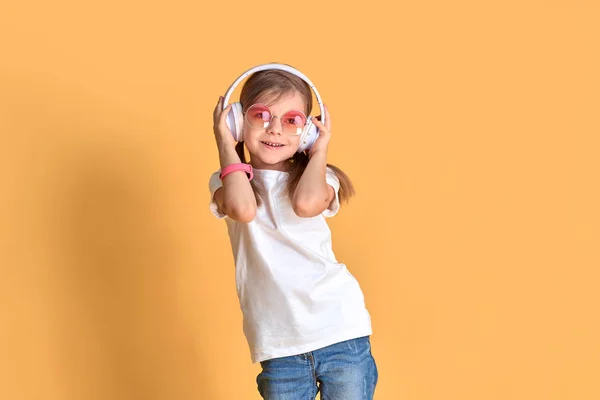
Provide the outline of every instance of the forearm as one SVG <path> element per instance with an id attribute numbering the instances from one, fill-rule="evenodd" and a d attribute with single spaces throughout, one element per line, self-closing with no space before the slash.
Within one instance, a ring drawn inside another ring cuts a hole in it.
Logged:
<path id="1" fill-rule="evenodd" d="M 223 178 L 222 208 L 225 213 L 232 218 L 239 221 L 248 222 L 254 218 L 257 206 L 255 196 L 246 173 L 242 171 L 236 171 L 229 174 Z M 240 158 L 234 148 L 223 146 L 219 146 L 219 154 L 221 169 L 228 165 L 241 162 Z"/>
<path id="2" fill-rule="evenodd" d="M 293 200 L 294 209 L 299 216 L 314 216 L 326 209 L 329 203 L 330 188 L 326 181 L 326 167 L 327 163 L 326 156 L 326 152 L 320 152 L 314 154 L 310 159 L 308 165 L 303 173 L 294 193 Z"/>

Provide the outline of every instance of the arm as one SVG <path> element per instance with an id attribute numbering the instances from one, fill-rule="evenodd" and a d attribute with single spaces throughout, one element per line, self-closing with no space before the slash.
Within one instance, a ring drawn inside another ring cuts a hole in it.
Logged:
<path id="1" fill-rule="evenodd" d="M 247 223 L 252 221 L 255 216 L 257 206 L 255 196 L 247 176 L 243 171 L 237 171 L 227 175 L 222 182 L 223 186 L 215 191 L 214 198 L 220 211 L 236 221 Z M 232 134 L 226 124 L 226 117 L 231 108 L 230 104 L 225 110 L 222 110 L 222 97 L 220 97 L 214 115 L 214 126 L 215 136 L 219 153 L 220 164 L 222 168 L 233 163 L 240 163 L 241 161 L 239 156 L 235 150 L 235 142 Z"/>
<path id="2" fill-rule="evenodd" d="M 319 130 L 319 136 L 309 151 L 309 162 L 298 184 L 292 200 L 293 208 L 296 214 L 301 217 L 313 217 L 318 215 L 327 209 L 332 201 L 335 197 L 335 192 L 333 187 L 327 184 L 326 179 L 327 152 L 330 139 L 331 119 L 327 107 L 324 105 L 325 115 L 325 126 L 317 118 L 313 118 L 313 122 Z"/>
<path id="3" fill-rule="evenodd" d="M 326 183 L 326 153 L 316 153 L 312 155 L 306 168 L 302 175 L 294 194 L 292 203 L 295 212 L 298 216 L 307 218 L 317 216 L 327 209 L 335 196 L 334 188 Z"/>

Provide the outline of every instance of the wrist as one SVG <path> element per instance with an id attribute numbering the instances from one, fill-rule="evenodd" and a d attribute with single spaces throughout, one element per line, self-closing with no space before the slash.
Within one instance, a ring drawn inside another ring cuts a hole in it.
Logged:
<path id="1" fill-rule="evenodd" d="M 228 138 L 216 136 L 216 140 L 217 146 L 219 150 L 224 149 L 235 149 L 236 142 L 230 137 Z"/>
<path id="2" fill-rule="evenodd" d="M 222 168 L 220 175 L 220 179 L 222 180 L 228 175 L 234 172 L 241 171 L 245 172 L 247 175 L 249 180 L 253 180 L 253 169 L 250 164 L 242 163 L 234 163 L 226 166 Z"/>
<path id="3" fill-rule="evenodd" d="M 231 164 L 241 163 L 241 160 L 237 152 L 234 147 L 229 147 L 225 146 L 223 147 L 219 147 L 219 155 L 221 169 Z"/>
<path id="4" fill-rule="evenodd" d="M 317 159 L 326 162 L 327 156 L 327 150 L 317 150 L 313 152 L 309 152 L 308 156 L 309 158 L 309 160 Z"/>

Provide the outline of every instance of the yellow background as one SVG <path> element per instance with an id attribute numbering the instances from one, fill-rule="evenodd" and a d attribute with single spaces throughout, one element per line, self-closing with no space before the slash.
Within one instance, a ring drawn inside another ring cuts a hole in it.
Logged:
<path id="1" fill-rule="evenodd" d="M 329 160 L 349 173 L 359 194 L 330 221 L 336 255 L 360 281 L 373 321 L 372 343 L 380 374 L 377 400 L 600 399 L 599 295 L 600 239 L 599 189 L 600 9 L 592 0 L 413 2 L 221 2 L 177 1 L 146 2 L 10 1 L 0 6 L 1 257 L 0 262 L 0 398 L 9 400 L 259 399 L 254 380 L 260 367 L 250 362 L 235 291 L 233 262 L 224 222 L 209 213 L 207 180 L 219 164 L 212 129 L 212 112 L 218 98 L 242 71 L 272 60 L 292 64 L 313 80 L 330 109 L 333 126 Z"/>

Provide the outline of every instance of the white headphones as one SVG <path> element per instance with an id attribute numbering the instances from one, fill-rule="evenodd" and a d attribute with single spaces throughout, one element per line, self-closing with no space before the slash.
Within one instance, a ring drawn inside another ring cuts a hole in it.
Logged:
<path id="1" fill-rule="evenodd" d="M 266 70 L 283 70 L 297 76 L 306 82 L 315 94 L 320 109 L 321 115 L 320 121 L 325 124 L 325 114 L 323 104 L 320 96 L 317 90 L 310 80 L 303 74 L 294 68 L 286 65 L 275 63 L 269 63 L 267 64 L 259 65 L 248 70 L 236 79 L 226 92 L 223 102 L 223 110 L 227 107 L 229 98 L 236 87 L 245 77 L 255 72 Z M 243 141 L 243 136 L 244 116 L 242 110 L 242 106 L 240 102 L 234 102 L 226 119 L 227 125 L 231 131 L 236 142 Z M 298 152 L 302 152 L 311 148 L 318 136 L 318 129 L 309 117 L 303 130 L 300 136 L 300 144 Z"/>

